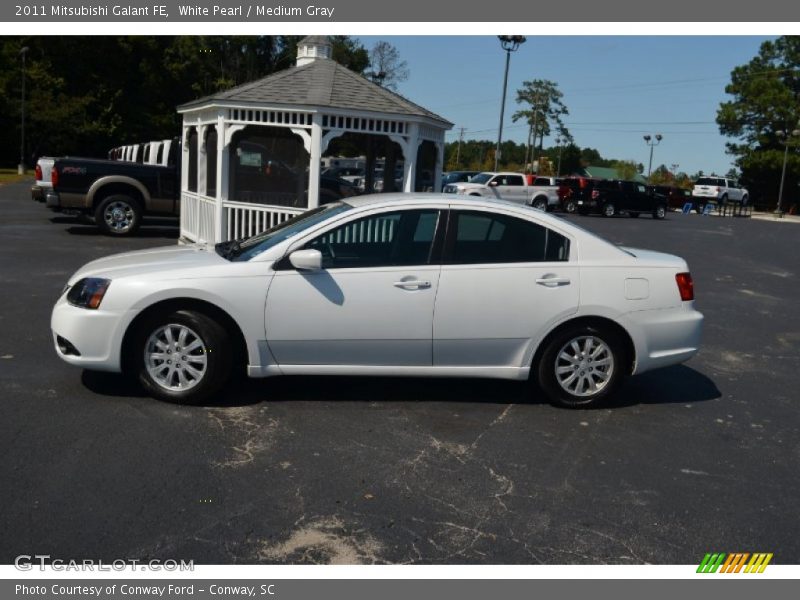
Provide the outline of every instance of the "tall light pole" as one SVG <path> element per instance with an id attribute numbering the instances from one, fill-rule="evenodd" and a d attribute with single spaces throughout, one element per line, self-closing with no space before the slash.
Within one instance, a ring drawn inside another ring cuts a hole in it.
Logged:
<path id="1" fill-rule="evenodd" d="M 775 212 L 775 215 L 782 216 L 783 212 L 782 207 L 782 200 L 788 155 L 788 150 L 790 145 L 793 145 L 793 142 L 800 138 L 800 127 L 790 132 L 780 130 L 776 132 L 776 135 L 785 148 L 779 191 L 779 197 Z M 798 126 L 800 126 L 800 122 L 798 122 Z"/>
<path id="2" fill-rule="evenodd" d="M 650 153 L 648 171 L 648 181 L 651 175 L 653 154 L 653 150 L 654 146 L 658 145 L 663 138 L 662 134 L 655 134 L 654 139 L 650 134 L 642 136 L 646 143 L 650 148 Z"/>
<path id="3" fill-rule="evenodd" d="M 502 137 L 505 104 L 506 100 L 508 74 L 509 70 L 510 58 L 511 53 L 517 50 L 521 44 L 526 41 L 526 36 L 498 36 L 502 48 L 506 53 L 505 71 L 504 78 L 502 99 L 499 125 L 498 136 L 495 154 L 495 161 L 494 170 L 497 171 L 499 162 Z"/>
<path id="4" fill-rule="evenodd" d="M 556 140 L 557 145 L 559 150 L 558 155 L 557 170 L 556 177 L 560 176 L 561 163 L 563 144 L 566 140 L 559 136 Z"/>
<path id="5" fill-rule="evenodd" d="M 18 167 L 18 174 L 23 175 L 25 172 L 25 93 L 26 71 L 26 55 L 30 48 L 26 46 L 21 48 L 19 53 L 22 58 L 22 76 L 21 109 L 21 133 L 20 156 L 20 161 Z"/>

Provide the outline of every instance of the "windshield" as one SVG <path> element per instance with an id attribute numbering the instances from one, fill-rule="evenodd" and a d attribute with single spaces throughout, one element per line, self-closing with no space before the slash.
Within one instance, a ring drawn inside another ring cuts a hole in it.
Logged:
<path id="1" fill-rule="evenodd" d="M 280 243 L 331 217 L 351 209 L 350 205 L 343 203 L 331 203 L 305 212 L 279 224 L 263 232 L 243 240 L 233 240 L 215 245 L 217 252 L 232 261 L 247 261 Z"/>
<path id="2" fill-rule="evenodd" d="M 479 173 L 471 178 L 469 182 L 471 183 L 484 184 L 490 180 L 494 173 Z"/>

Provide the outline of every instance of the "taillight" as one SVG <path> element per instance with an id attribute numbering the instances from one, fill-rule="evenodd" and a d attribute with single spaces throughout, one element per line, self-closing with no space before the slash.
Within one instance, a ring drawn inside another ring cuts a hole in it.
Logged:
<path id="1" fill-rule="evenodd" d="M 690 273 L 685 272 L 676 274 L 676 280 L 680 295 L 682 301 L 690 301 L 694 300 L 694 294 L 693 281 Z"/>
<path id="2" fill-rule="evenodd" d="M 721 192 L 721 188 L 719 187 L 717 187 L 716 190 L 717 193 L 720 193 Z"/>
<path id="3" fill-rule="evenodd" d="M 593 199 L 597 199 L 598 198 L 600 194 L 598 190 L 592 190 L 591 194 L 591 198 Z"/>
<path id="4" fill-rule="evenodd" d="M 58 186 L 58 180 L 59 178 L 58 171 L 54 166 L 51 171 L 51 182 L 54 188 Z"/>
<path id="5" fill-rule="evenodd" d="M 42 171 L 41 166 L 37 164 L 35 168 L 35 177 L 37 181 L 41 181 L 42 179 Z"/>

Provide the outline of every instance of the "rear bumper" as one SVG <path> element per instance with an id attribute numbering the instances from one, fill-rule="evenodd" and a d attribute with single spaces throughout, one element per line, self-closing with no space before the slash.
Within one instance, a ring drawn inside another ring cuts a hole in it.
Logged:
<path id="1" fill-rule="evenodd" d="M 51 191 L 46 191 L 46 207 L 53 209 L 68 209 L 82 211 L 87 210 L 85 195 L 81 194 Z"/>
<path id="2" fill-rule="evenodd" d="M 654 369 L 683 363 L 693 357 L 699 351 L 704 318 L 702 314 L 694 309 L 694 302 L 683 302 L 682 306 L 669 309 L 639 311 L 627 314 L 622 318 L 622 323 L 632 336 L 636 351 L 636 363 L 634 369 L 634 375 Z"/>
<path id="3" fill-rule="evenodd" d="M 38 185 L 33 185 L 31 188 L 31 196 L 32 200 L 40 202 L 44 202 L 46 198 L 47 189 L 42 187 Z"/>

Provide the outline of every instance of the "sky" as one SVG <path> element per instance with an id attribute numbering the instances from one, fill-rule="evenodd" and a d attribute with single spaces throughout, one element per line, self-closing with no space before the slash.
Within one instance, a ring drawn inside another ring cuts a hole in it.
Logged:
<path id="1" fill-rule="evenodd" d="M 629 159 L 648 166 L 650 150 L 642 136 L 662 133 L 662 142 L 654 148 L 653 169 L 662 164 L 692 174 L 699 172 L 724 174 L 733 166 L 731 157 L 725 153 L 725 140 L 714 121 L 720 102 L 730 99 L 724 90 L 733 68 L 751 61 L 767 37 L 735 36 L 527 36 L 527 41 L 511 57 L 503 138 L 524 142 L 527 136 L 527 125 L 510 120 L 517 107 L 515 93 L 526 79 L 551 79 L 558 84 L 570 113 L 564 120 L 578 146 L 596 148 L 604 158 Z M 459 127 L 465 127 L 464 139 L 497 139 L 505 57 L 496 36 L 357 36 L 368 49 L 382 39 L 394 45 L 408 65 L 410 77 L 398 85 L 398 93 L 455 123 L 445 140 L 457 141 Z M 555 142 L 545 139 L 545 147 Z"/>

